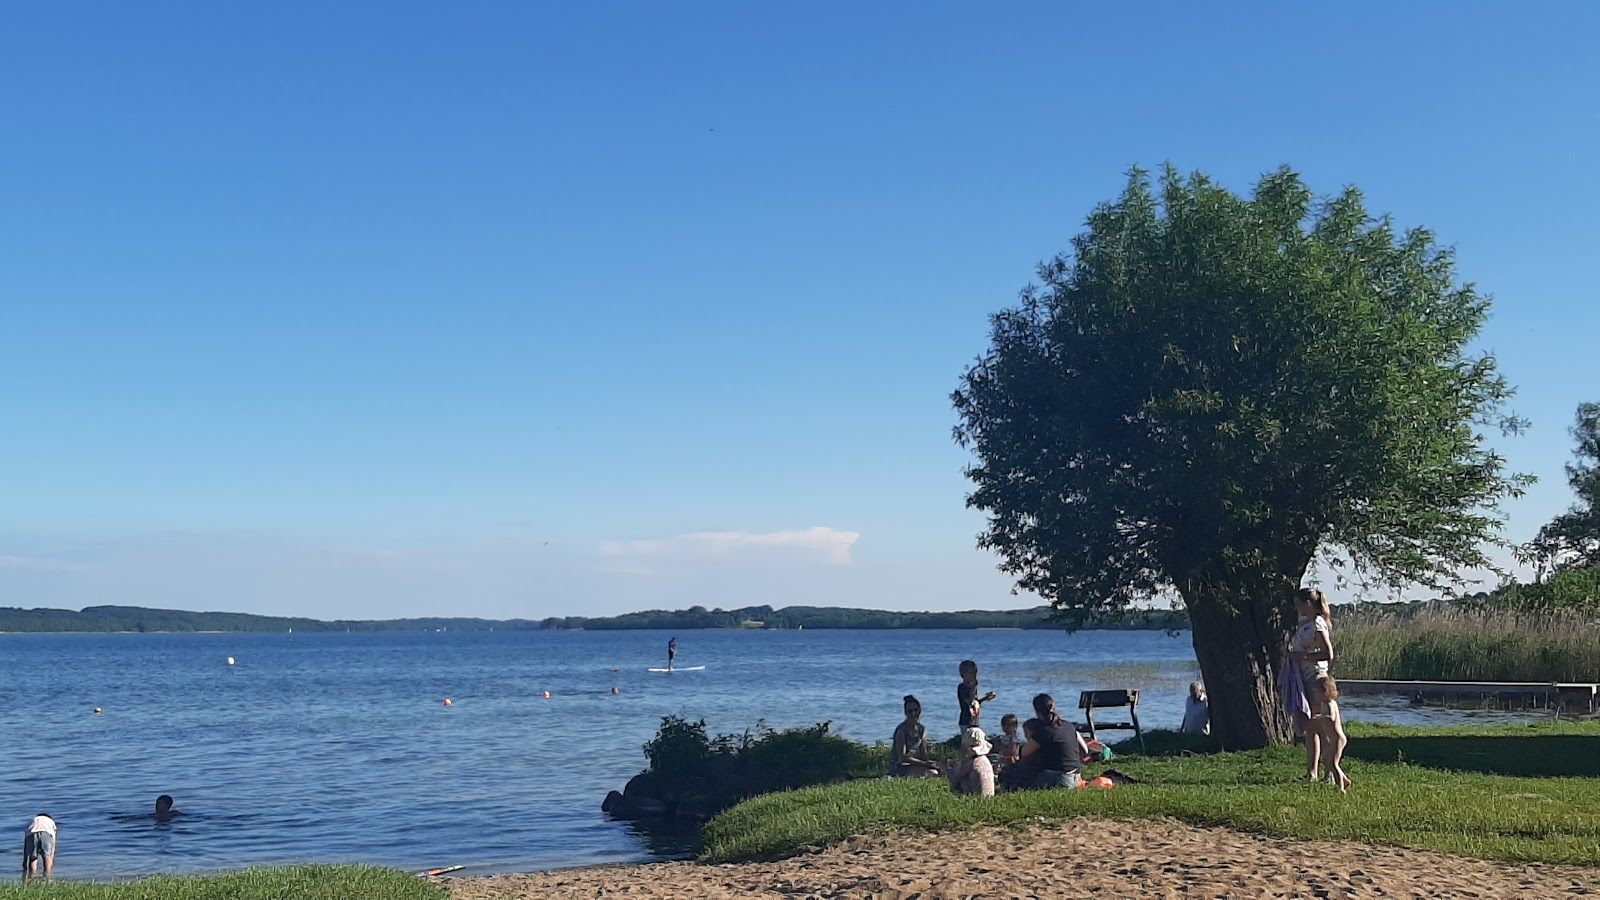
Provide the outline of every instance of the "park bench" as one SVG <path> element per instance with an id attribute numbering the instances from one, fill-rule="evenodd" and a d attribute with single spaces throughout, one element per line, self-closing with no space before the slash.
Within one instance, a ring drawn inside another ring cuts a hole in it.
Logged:
<path id="1" fill-rule="evenodd" d="M 1092 690 L 1081 692 L 1079 706 L 1083 712 L 1090 740 L 1097 740 L 1097 729 L 1130 730 L 1135 732 L 1142 753 L 1146 750 L 1137 713 L 1139 690 Z M 1093 716 L 1094 709 L 1126 708 L 1128 721 L 1096 723 Z"/>

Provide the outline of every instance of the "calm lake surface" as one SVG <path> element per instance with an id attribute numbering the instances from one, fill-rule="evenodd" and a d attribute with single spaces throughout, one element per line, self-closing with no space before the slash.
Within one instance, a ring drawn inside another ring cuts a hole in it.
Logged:
<path id="1" fill-rule="evenodd" d="M 777 728 L 828 721 L 854 740 L 887 740 L 900 716 L 902 694 L 918 694 L 931 737 L 955 733 L 956 664 L 967 656 L 980 661 L 983 687 L 1000 693 L 983 718 L 994 731 L 1003 712 L 1025 713 L 1031 695 L 1046 690 L 1074 705 L 1078 691 L 1096 687 L 1140 687 L 1146 727 L 1177 727 L 1186 685 L 1197 673 L 1189 637 L 1150 632 L 816 631 L 680 631 L 679 666 L 705 665 L 705 671 L 652 674 L 646 668 L 664 665 L 666 632 L 2 635 L 0 817 L 20 829 L 35 812 L 49 812 L 60 821 L 59 877 L 98 878 L 291 862 L 360 861 L 412 869 L 463 863 L 473 873 L 626 861 L 682 852 L 682 841 L 646 837 L 600 813 L 600 800 L 644 767 L 641 747 L 667 713 L 705 719 L 713 732 L 740 732 L 761 720 Z M 1346 701 L 1348 717 L 1396 722 L 1445 721 L 1506 714 L 1411 709 L 1399 702 Z M 183 817 L 159 824 L 148 816 L 159 793 L 174 794 Z"/>

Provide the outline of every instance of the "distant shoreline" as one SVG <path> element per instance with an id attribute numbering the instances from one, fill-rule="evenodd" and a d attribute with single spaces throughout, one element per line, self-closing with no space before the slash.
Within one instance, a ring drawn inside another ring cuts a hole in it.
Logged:
<path id="1" fill-rule="evenodd" d="M 909 611 L 807 606 L 778 607 L 760 606 L 731 609 L 652 610 L 607 617 L 550 617 L 540 620 L 427 617 L 384 620 L 323 620 L 229 612 L 202 612 L 125 606 L 94 606 L 80 610 L 0 608 L 0 634 L 33 633 L 205 633 L 214 634 L 292 632 L 303 633 L 429 631 L 435 632 L 657 630 L 900 630 L 904 629 L 993 630 L 1066 630 L 1067 624 L 1054 619 L 1050 607 L 1005 610 Z M 1101 630 L 1187 630 L 1189 623 L 1185 613 L 1168 609 L 1133 611 L 1122 617 L 1099 617 L 1077 623 L 1079 628 Z"/>

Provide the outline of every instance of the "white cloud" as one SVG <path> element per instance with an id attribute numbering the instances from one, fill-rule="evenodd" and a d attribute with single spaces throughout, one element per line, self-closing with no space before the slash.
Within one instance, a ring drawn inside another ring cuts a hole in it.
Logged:
<path id="1" fill-rule="evenodd" d="M 819 554 L 826 563 L 837 566 L 849 565 L 852 561 L 851 550 L 860 533 L 819 526 L 808 529 L 758 533 L 739 531 L 706 531 L 689 533 L 672 538 L 605 542 L 599 547 L 602 554 L 615 557 L 651 557 L 674 556 L 725 557 L 752 551 L 791 551 L 813 556 Z"/>

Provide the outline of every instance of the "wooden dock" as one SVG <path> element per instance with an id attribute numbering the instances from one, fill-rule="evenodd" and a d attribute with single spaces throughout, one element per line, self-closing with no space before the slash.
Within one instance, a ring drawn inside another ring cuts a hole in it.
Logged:
<path id="1" fill-rule="evenodd" d="M 1518 705 L 1552 709 L 1558 714 L 1593 714 L 1600 710 L 1600 683 L 1483 682 L 1405 681 L 1338 679 L 1340 694 L 1405 696 L 1420 702 L 1474 699 L 1492 701 L 1498 705 Z"/>

